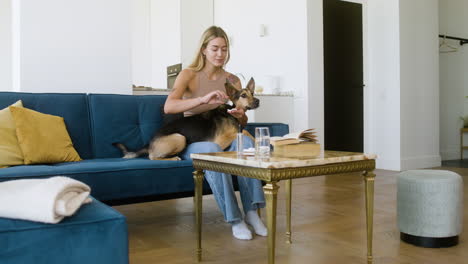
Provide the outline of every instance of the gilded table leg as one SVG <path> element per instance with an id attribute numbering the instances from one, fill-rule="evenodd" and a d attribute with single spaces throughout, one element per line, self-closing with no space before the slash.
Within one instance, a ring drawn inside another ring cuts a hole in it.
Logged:
<path id="1" fill-rule="evenodd" d="M 286 214 L 287 212 L 286 219 L 286 243 L 292 244 L 291 235 L 292 237 L 291 228 L 291 210 L 292 190 L 292 181 L 293 180 L 289 179 L 287 180 L 286 181 L 286 193 L 287 191 L 286 198 Z"/>
<path id="2" fill-rule="evenodd" d="M 201 245 L 201 240 L 202 218 L 202 194 L 203 182 L 204 174 L 203 170 L 197 170 L 193 172 L 194 177 L 193 175 L 195 186 L 195 196 L 194 194 L 195 202 L 195 217 L 197 233 L 197 250 L 196 252 L 198 261 L 201 261 L 202 250 Z"/>
<path id="3" fill-rule="evenodd" d="M 276 227 L 276 217 L 277 199 L 277 195 L 279 187 L 275 181 L 269 182 L 263 187 L 265 195 L 266 201 L 267 217 L 268 239 L 268 264 L 274 264 L 275 260 L 275 249 Z"/>
<path id="4" fill-rule="evenodd" d="M 365 182 L 365 189 L 366 211 L 366 215 L 367 237 L 367 263 L 370 264 L 373 262 L 372 250 L 373 228 L 373 219 L 374 197 L 374 186 L 375 174 L 371 171 L 367 171 L 363 174 Z"/>

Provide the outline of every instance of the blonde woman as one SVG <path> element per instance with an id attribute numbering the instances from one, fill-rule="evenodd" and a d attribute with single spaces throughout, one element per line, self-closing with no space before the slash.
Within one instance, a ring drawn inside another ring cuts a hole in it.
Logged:
<path id="1" fill-rule="evenodd" d="M 229 60 L 229 39 L 221 27 L 212 26 L 203 33 L 195 59 L 189 67 L 181 71 L 174 83 L 173 90 L 167 99 L 164 108 L 166 114 L 184 113 L 184 117 L 205 112 L 215 108 L 228 100 L 224 85 L 227 78 L 236 88 L 241 89 L 240 80 L 234 75 L 224 70 L 224 67 Z M 252 233 L 246 224 L 251 225 L 258 236 L 267 236 L 267 229 L 257 214 L 256 209 L 265 207 L 265 200 L 260 180 L 243 177 L 237 177 L 245 218 L 241 212 L 234 191 L 231 175 L 212 171 L 205 171 L 205 178 L 208 182 L 214 195 L 216 201 L 226 221 L 232 224 L 232 233 L 235 238 L 243 240 L 252 240 Z M 196 153 L 230 151 L 236 150 L 237 140 L 224 150 L 214 142 L 200 142 L 189 144 L 180 156 L 184 159 L 190 159 L 190 153 Z M 229 113 L 239 120 L 242 125 L 247 124 L 247 117 L 243 110 L 233 109 Z M 253 141 L 248 137 L 244 137 L 242 141 L 245 148 L 253 147 Z"/>

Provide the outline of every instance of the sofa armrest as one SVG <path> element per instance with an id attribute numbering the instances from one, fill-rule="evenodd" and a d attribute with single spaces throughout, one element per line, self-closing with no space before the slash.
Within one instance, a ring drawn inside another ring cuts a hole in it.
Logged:
<path id="1" fill-rule="evenodd" d="M 289 133 L 289 128 L 288 124 L 280 123 L 248 123 L 245 128 L 251 135 L 255 136 L 255 127 L 268 127 L 270 132 L 270 136 L 284 136 L 284 135 Z"/>

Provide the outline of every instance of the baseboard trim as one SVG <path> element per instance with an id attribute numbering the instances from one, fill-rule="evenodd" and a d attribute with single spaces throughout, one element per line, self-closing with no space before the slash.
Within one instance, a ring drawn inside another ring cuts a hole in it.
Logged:
<path id="1" fill-rule="evenodd" d="M 460 149 L 458 148 L 459 149 L 454 149 L 443 151 L 441 151 L 441 156 L 442 160 L 455 160 L 460 159 Z M 468 156 L 468 155 L 466 156 L 467 158 Z"/>
<path id="2" fill-rule="evenodd" d="M 441 166 L 441 155 L 436 155 L 432 156 L 424 156 L 405 158 L 400 159 L 402 160 L 376 158 L 376 168 L 379 169 L 399 171 L 414 169 L 419 169 L 437 167 Z"/>
<path id="3" fill-rule="evenodd" d="M 395 171 L 400 171 L 400 160 L 386 159 L 377 157 L 376 162 L 376 168 L 379 169 Z"/>
<path id="4" fill-rule="evenodd" d="M 441 165 L 441 156 L 439 155 L 435 155 L 433 156 L 422 156 L 407 158 L 403 158 L 401 161 L 401 171 L 412 169 L 418 169 L 436 167 L 440 167 Z"/>

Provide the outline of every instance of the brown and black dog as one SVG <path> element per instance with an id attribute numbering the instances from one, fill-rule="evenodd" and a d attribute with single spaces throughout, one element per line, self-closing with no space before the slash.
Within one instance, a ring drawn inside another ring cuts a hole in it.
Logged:
<path id="1" fill-rule="evenodd" d="M 122 150 L 125 158 L 132 158 L 147 154 L 151 160 L 171 159 L 176 160 L 180 160 L 177 154 L 184 150 L 187 145 L 195 142 L 210 141 L 218 144 L 223 149 L 227 148 L 235 139 L 240 126 L 239 121 L 228 112 L 229 109 L 237 108 L 245 111 L 259 107 L 259 99 L 254 97 L 255 83 L 252 77 L 245 88 L 238 90 L 226 79 L 225 87 L 227 94 L 233 105 L 224 104 L 212 110 L 196 115 L 181 118 L 164 125 L 151 140 L 148 146 L 135 152 L 130 152 L 122 143 L 114 143 L 115 146 Z"/>

